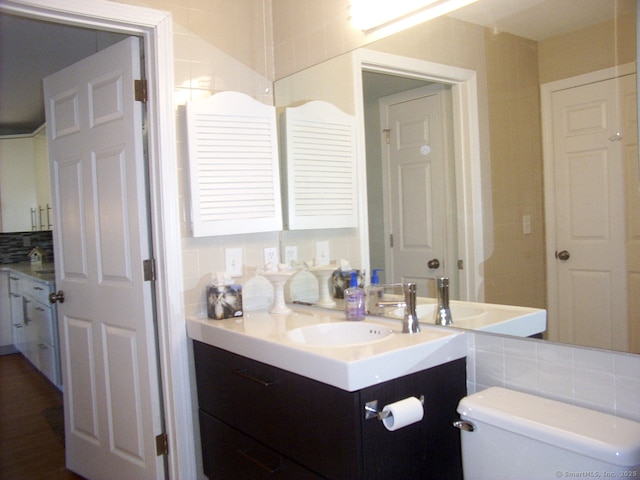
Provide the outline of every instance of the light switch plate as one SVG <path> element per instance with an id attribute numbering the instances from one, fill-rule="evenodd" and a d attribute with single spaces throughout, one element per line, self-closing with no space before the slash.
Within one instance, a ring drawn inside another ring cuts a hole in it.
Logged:
<path id="1" fill-rule="evenodd" d="M 316 242 L 316 265 L 320 266 L 321 265 L 326 265 L 330 263 L 330 257 L 329 242 L 327 241 Z"/>
<path id="2" fill-rule="evenodd" d="M 297 261 L 298 251 L 298 250 L 297 246 L 293 245 L 291 246 L 286 246 L 285 249 L 285 264 L 289 265 L 293 262 Z"/>
<path id="3" fill-rule="evenodd" d="M 523 234 L 526 235 L 531 234 L 531 215 L 526 215 L 522 216 L 523 228 Z"/>
<path id="4" fill-rule="evenodd" d="M 225 251 L 225 269 L 232 277 L 243 276 L 243 253 L 242 248 L 226 248 Z"/>
<path id="5" fill-rule="evenodd" d="M 264 249 L 264 264 L 266 265 L 270 263 L 274 265 L 276 265 L 279 263 L 279 259 L 278 250 L 276 247 L 268 247 Z"/>

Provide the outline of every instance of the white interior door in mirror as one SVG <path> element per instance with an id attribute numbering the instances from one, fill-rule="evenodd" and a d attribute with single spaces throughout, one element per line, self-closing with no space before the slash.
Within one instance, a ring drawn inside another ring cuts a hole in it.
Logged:
<path id="1" fill-rule="evenodd" d="M 322 101 L 311 101 L 300 106 L 287 108 L 285 112 L 285 140 L 286 156 L 285 167 L 287 186 L 286 193 L 287 221 L 289 230 L 313 229 L 346 228 L 357 226 L 357 193 L 355 159 L 355 116 L 347 114 L 330 103 Z"/>
<path id="2" fill-rule="evenodd" d="M 216 94 L 206 99 L 187 103 L 186 107 L 191 193 L 191 209 L 194 237 L 277 231 L 282 230 L 282 217 L 275 108 L 264 104 L 242 93 L 229 91 Z"/>

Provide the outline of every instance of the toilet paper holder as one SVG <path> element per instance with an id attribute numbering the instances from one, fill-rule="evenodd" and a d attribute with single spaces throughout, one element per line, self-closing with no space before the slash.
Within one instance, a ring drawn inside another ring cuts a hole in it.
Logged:
<path id="1" fill-rule="evenodd" d="M 365 419 L 369 419 L 376 418 L 379 420 L 383 420 L 383 419 L 388 417 L 392 413 L 389 411 L 382 411 L 378 409 L 378 400 L 373 400 L 365 403 L 364 409 L 365 411 Z M 424 394 L 419 397 L 420 402 L 424 405 Z"/>

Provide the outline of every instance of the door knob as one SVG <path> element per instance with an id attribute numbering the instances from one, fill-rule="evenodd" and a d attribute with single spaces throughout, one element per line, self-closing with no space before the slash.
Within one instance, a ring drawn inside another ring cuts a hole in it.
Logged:
<path id="1" fill-rule="evenodd" d="M 565 261 L 569 259 L 570 258 L 570 254 L 568 251 L 564 250 L 556 253 L 556 258 L 560 260 Z"/>
<path id="2" fill-rule="evenodd" d="M 440 261 L 437 259 L 432 259 L 427 262 L 428 269 L 436 269 L 440 267 Z"/>
<path id="3" fill-rule="evenodd" d="M 64 293 L 61 289 L 56 293 L 50 293 L 48 298 L 50 303 L 55 304 L 56 302 L 63 303 L 64 303 L 65 297 Z"/>

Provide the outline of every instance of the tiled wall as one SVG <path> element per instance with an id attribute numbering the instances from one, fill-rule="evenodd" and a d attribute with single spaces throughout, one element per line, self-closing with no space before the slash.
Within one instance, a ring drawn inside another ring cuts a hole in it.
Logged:
<path id="1" fill-rule="evenodd" d="M 484 265 L 485 277 L 485 300 L 490 303 L 511 304 L 541 308 L 546 306 L 545 238 L 544 234 L 542 138 L 540 120 L 540 100 L 538 80 L 538 58 L 536 42 L 505 33 L 495 33 L 485 28 L 490 132 L 491 183 L 493 223 L 490 227 L 493 233 L 493 248 Z M 530 228 L 529 234 L 523 231 L 523 218 L 529 216 Z"/>
<path id="2" fill-rule="evenodd" d="M 28 254 L 33 248 L 37 246 L 44 250 L 44 262 L 53 262 L 53 243 L 51 231 L 42 231 L 39 232 L 0 233 L 0 264 L 6 264 L 29 261 Z"/>
<path id="3" fill-rule="evenodd" d="M 485 334 L 469 334 L 468 339 L 469 348 L 467 372 L 468 393 L 473 393 L 491 386 L 499 386 L 529 393 L 640 421 L 640 356 L 630 354 L 564 345 L 548 342 Z"/>

